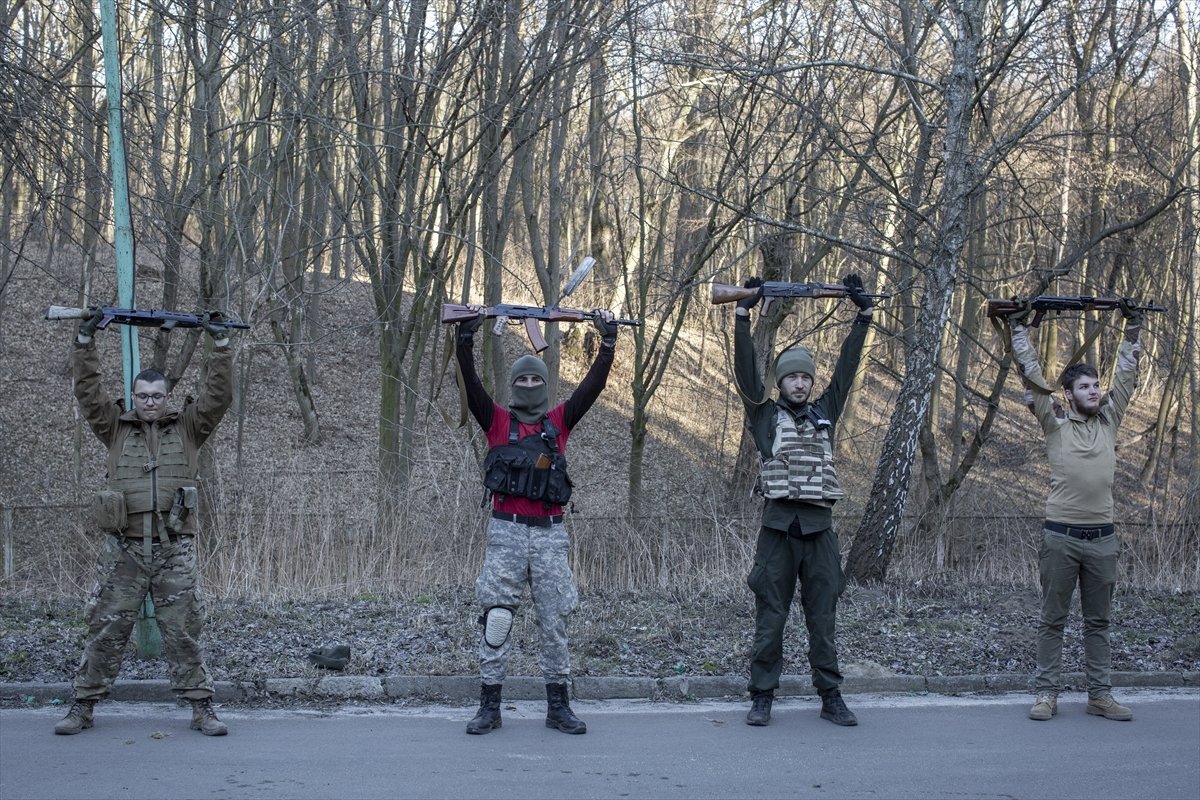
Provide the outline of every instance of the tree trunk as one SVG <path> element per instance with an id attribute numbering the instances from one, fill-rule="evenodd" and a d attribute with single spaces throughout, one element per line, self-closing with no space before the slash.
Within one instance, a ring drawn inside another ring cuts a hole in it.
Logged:
<path id="1" fill-rule="evenodd" d="M 918 437 L 928 409 L 955 280 L 966 237 L 968 205 L 975 178 L 970 136 L 975 78 L 977 71 L 982 13 L 986 0 L 964 0 L 954 11 L 956 33 L 952 68 L 944 89 L 947 113 L 943 160 L 944 180 L 938 203 L 939 217 L 931 263 L 923 271 L 925 286 L 915 324 L 913 345 L 906 360 L 906 370 L 894 407 L 864 516 L 857 530 L 847 565 L 847 573 L 858 581 L 882 581 L 886 576 L 895 542 L 901 530 Z"/>

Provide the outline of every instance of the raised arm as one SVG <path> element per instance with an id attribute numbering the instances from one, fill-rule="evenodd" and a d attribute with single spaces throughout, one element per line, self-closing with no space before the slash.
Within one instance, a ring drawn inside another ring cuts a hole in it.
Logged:
<path id="1" fill-rule="evenodd" d="M 871 319 L 870 312 L 856 315 L 850 331 L 845 338 L 829 384 L 818 401 L 821 409 L 832 422 L 836 423 L 841 414 L 859 366 Z"/>
<path id="2" fill-rule="evenodd" d="M 843 284 L 849 297 L 858 310 L 850 331 L 844 341 L 829 385 L 818 402 L 827 417 L 835 423 L 841 414 L 858 370 L 866 337 L 873 314 L 873 301 L 866 292 L 860 276 L 852 273 L 843 277 Z"/>
<path id="3" fill-rule="evenodd" d="M 766 394 L 764 383 L 758 369 L 756 349 L 751 332 L 749 311 L 740 306 L 735 313 L 734 340 L 734 380 L 744 405 L 747 414 L 752 414 L 760 405 Z"/>
<path id="4" fill-rule="evenodd" d="M 70 358 L 75 394 L 83 417 L 99 440 L 107 446 L 111 441 L 122 409 L 109 396 L 102 383 L 99 356 L 91 336 L 86 337 L 88 341 L 81 341 L 81 335 L 73 347 Z"/>
<path id="5" fill-rule="evenodd" d="M 484 387 L 476 371 L 473 352 L 474 336 L 480 325 L 482 318 L 476 317 L 459 323 L 457 336 L 456 355 L 463 381 L 469 410 L 478 423 L 485 432 L 489 430 L 494 419 L 495 403 Z"/>
<path id="6" fill-rule="evenodd" d="M 233 396 L 232 384 L 233 354 L 227 332 L 223 338 L 215 339 L 204 384 L 195 403 L 187 404 L 182 413 L 182 424 L 186 426 L 197 446 L 203 444 L 216 428 L 232 402 Z"/>
<path id="7" fill-rule="evenodd" d="M 606 386 L 608 377 L 614 358 L 618 327 L 612 322 L 613 316 L 609 311 L 597 310 L 593 322 L 601 337 L 601 343 L 596 356 L 588 372 L 567 401 L 564 408 L 564 424 L 568 430 L 573 429 L 594 403 Z"/>
<path id="8" fill-rule="evenodd" d="M 1013 355 L 1023 382 L 1025 397 L 1025 403 L 1032 411 L 1045 431 L 1050 431 L 1058 423 L 1051 395 L 1040 389 L 1040 385 L 1045 385 L 1045 380 L 1036 350 L 1029 339 L 1028 330 L 1022 322 L 1016 321 L 1011 324 L 1011 334 Z"/>
<path id="9" fill-rule="evenodd" d="M 1139 365 L 1142 348 L 1139 340 L 1142 321 L 1141 314 L 1123 307 L 1122 311 L 1125 316 L 1125 328 L 1122 340 L 1118 348 L 1116 369 L 1110 393 L 1107 414 L 1114 424 L 1120 425 L 1139 378 Z"/>

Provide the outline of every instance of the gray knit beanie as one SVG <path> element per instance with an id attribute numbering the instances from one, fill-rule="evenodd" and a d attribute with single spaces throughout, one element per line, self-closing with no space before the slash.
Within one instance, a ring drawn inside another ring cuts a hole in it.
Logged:
<path id="1" fill-rule="evenodd" d="M 779 384 L 785 376 L 798 372 L 806 374 L 815 380 L 815 363 L 811 353 L 806 347 L 796 346 L 783 351 L 777 358 L 775 366 L 776 383 Z"/>
<path id="2" fill-rule="evenodd" d="M 544 382 L 548 382 L 548 369 L 543 359 L 531 354 L 525 354 L 515 360 L 510 371 L 510 385 L 520 377 L 528 375 L 535 375 L 541 378 Z"/>

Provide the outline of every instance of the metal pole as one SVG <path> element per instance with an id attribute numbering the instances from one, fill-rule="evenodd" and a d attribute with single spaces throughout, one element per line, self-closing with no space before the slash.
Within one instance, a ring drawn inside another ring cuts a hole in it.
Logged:
<path id="1" fill-rule="evenodd" d="M 114 246 L 118 288 L 118 306 L 135 309 L 134 249 L 122 120 L 122 90 L 117 32 L 116 0 L 100 0 L 100 10 L 108 119 L 109 150 L 113 192 Z M 139 656 L 148 659 L 161 655 L 162 644 L 155 618 L 152 601 L 147 594 L 140 609 L 135 632 L 136 649 Z M 132 383 L 139 369 L 140 359 L 135 325 L 119 325 L 122 339 L 122 369 L 126 408 L 132 408 Z"/>
<path id="2" fill-rule="evenodd" d="M 4 577 L 9 580 L 14 574 L 14 565 L 13 561 L 14 553 L 13 508 L 5 506 L 2 513 Z"/>

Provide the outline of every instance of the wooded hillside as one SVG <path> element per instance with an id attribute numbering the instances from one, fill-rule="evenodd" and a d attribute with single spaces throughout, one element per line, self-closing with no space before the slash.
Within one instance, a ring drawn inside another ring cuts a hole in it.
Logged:
<path id="1" fill-rule="evenodd" d="M 740 577 L 754 533 L 753 466 L 729 372 L 732 308 L 710 306 L 709 286 L 758 275 L 771 280 L 836 282 L 851 271 L 893 297 L 881 303 L 838 448 L 848 498 L 836 509 L 852 575 L 864 581 L 943 570 L 1024 580 L 1046 487 L 1042 440 L 984 310 L 986 299 L 1040 294 L 1132 296 L 1168 307 L 1147 320 L 1142 382 L 1121 436 L 1118 501 L 1130 576 L 1144 583 L 1196 587 L 1200 570 L 1200 357 L 1195 313 L 1200 292 L 1197 21 L 1183 2 L 759 3 L 297 2 L 205 1 L 120 3 L 124 125 L 133 205 L 139 306 L 185 310 L 224 309 L 254 325 L 239 341 L 237 399 L 204 462 L 210 509 L 206 581 L 220 592 L 343 592 L 471 580 L 481 552 L 477 431 L 446 426 L 458 413 L 453 374 L 444 369 L 442 302 L 557 304 L 562 280 L 587 253 L 599 264 L 566 305 L 609 308 L 645 323 L 621 332 L 617 370 L 570 446 L 582 489 L 574 523 L 576 567 L 583 585 L 637 587 Z M 0 10 L 0 359 L 0 497 L 14 541 L 13 588 L 82 582 L 90 559 L 80 506 L 100 481 L 100 449 L 76 420 L 64 367 L 70 327 L 40 320 L 44 306 L 112 303 L 112 211 L 98 25 L 90 4 L 25 0 Z M 760 355 L 802 338 L 827 376 L 853 311 L 847 302 L 795 300 L 757 321 Z M 1103 328 L 1084 354 L 1108 379 L 1121 326 L 1116 313 L 1047 318 L 1038 343 L 1053 376 L 1096 326 Z M 205 351 L 195 335 L 142 333 L 143 359 L 193 391 Z M 594 345 L 584 326 L 548 326 L 546 359 L 561 396 L 584 374 Z M 509 362 L 528 347 L 517 332 L 480 338 L 480 369 L 501 400 Z"/>

